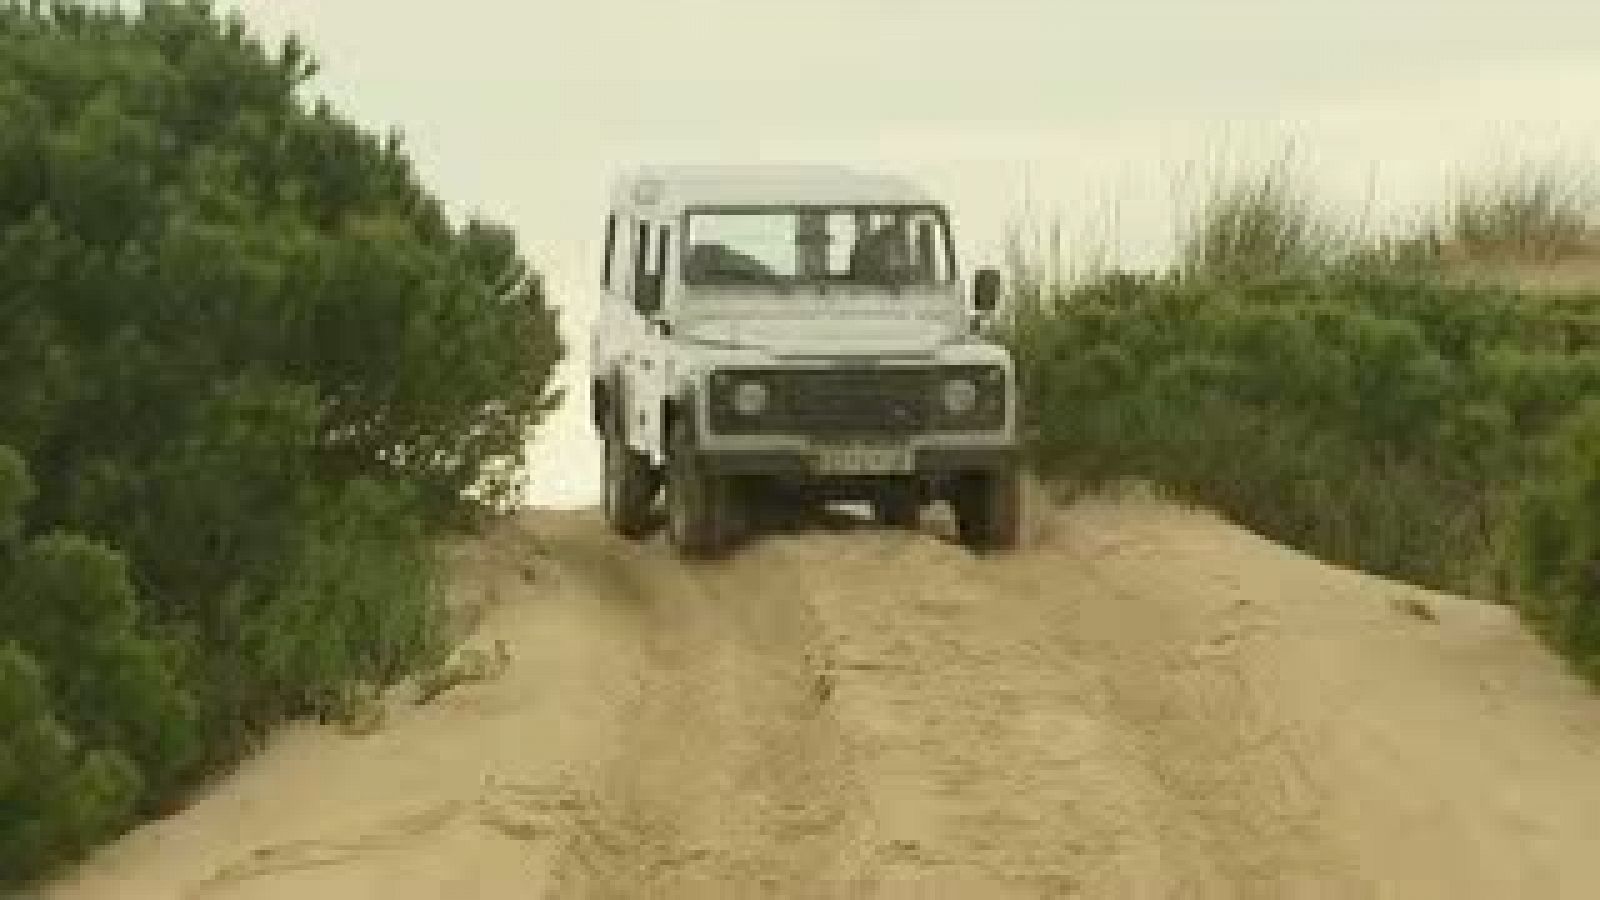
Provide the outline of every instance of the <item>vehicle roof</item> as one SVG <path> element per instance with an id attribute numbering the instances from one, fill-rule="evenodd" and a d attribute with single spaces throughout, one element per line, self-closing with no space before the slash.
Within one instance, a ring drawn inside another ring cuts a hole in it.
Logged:
<path id="1" fill-rule="evenodd" d="M 893 174 L 834 165 L 797 164 L 741 164 L 737 165 L 693 165 L 641 166 L 623 175 L 615 184 L 612 201 L 617 208 L 636 208 L 668 217 L 693 207 L 937 205 L 937 201 L 918 185 Z"/>

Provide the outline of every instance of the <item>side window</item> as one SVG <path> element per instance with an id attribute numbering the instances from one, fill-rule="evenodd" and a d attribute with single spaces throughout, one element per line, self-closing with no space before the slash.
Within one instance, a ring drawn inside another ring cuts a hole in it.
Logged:
<path id="1" fill-rule="evenodd" d="M 634 250 L 634 282 L 635 286 L 643 283 L 648 272 L 648 267 L 651 257 L 650 250 L 652 229 L 647 221 L 637 220 L 635 231 Z"/>
<path id="2" fill-rule="evenodd" d="M 945 224 L 937 215 L 930 213 L 920 213 L 913 218 L 911 259 L 921 277 L 934 282 L 941 283 L 951 281 L 954 277 L 948 244 Z"/>
<path id="3" fill-rule="evenodd" d="M 634 276 L 632 286 L 632 302 L 636 311 L 643 315 L 650 315 L 659 309 L 661 296 L 661 281 L 658 277 L 658 268 L 662 251 L 660 239 L 652 240 L 656 232 L 648 221 L 637 222 L 634 261 Z"/>
<path id="4" fill-rule="evenodd" d="M 671 240 L 670 226 L 664 224 L 652 229 L 648 223 L 640 223 L 638 230 L 638 240 L 636 256 L 636 271 L 641 281 L 663 275 L 668 268 Z"/>
<path id="5" fill-rule="evenodd" d="M 656 257 L 652 274 L 659 277 L 664 281 L 669 268 L 672 239 L 671 230 L 668 225 L 662 224 L 658 229 L 655 249 Z"/>
<path id="6" fill-rule="evenodd" d="M 609 290 L 612 285 L 612 280 L 615 269 L 614 260 L 617 253 L 617 218 L 614 212 L 606 217 L 604 237 L 604 257 L 601 283 L 602 289 Z"/>

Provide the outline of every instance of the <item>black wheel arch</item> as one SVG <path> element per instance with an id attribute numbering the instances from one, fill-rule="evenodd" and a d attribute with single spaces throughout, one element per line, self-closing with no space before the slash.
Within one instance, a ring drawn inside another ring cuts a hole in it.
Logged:
<path id="1" fill-rule="evenodd" d="M 664 446 L 669 446 L 679 422 L 686 422 L 691 431 L 691 435 L 698 441 L 698 434 L 694 429 L 695 423 L 697 392 L 691 385 L 666 396 L 662 401 L 660 413 L 662 442 Z"/>
<path id="2" fill-rule="evenodd" d="M 607 435 L 624 424 L 621 418 L 623 388 L 620 372 L 613 367 L 592 383 L 591 405 L 593 424 L 598 434 Z"/>

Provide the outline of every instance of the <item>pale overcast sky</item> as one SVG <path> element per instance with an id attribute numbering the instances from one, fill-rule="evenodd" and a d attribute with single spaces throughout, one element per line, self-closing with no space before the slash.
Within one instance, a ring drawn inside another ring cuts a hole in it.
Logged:
<path id="1" fill-rule="evenodd" d="M 1600 159 L 1600 4 L 1578 0 L 1208 0 L 806 0 L 628 0 L 396 2 L 390 0 L 240 0 L 236 3 L 264 35 L 300 32 L 325 65 L 315 89 L 371 128 L 400 127 L 428 183 L 455 209 L 481 211 L 516 227 L 578 339 L 589 322 L 598 231 L 607 182 L 617 167 L 653 160 L 825 160 L 894 167 L 921 178 L 951 202 L 968 257 L 993 257 L 1008 219 L 1025 208 L 1063 214 L 1070 235 L 1085 234 L 1128 262 L 1159 258 L 1172 234 L 1174 186 L 1184 165 L 1229 151 L 1245 157 L 1274 153 L 1292 136 L 1301 161 L 1333 204 L 1403 215 L 1443 193 L 1453 178 L 1512 157 Z M 597 467 L 577 395 L 540 441 L 537 503 L 587 503 L 594 497 Z M 573 340 L 575 370 L 585 342 Z"/>

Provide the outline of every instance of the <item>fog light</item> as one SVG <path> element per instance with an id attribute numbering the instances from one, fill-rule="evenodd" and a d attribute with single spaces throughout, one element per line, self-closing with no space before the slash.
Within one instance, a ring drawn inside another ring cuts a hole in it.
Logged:
<path id="1" fill-rule="evenodd" d="M 770 399 L 768 390 L 761 382 L 747 381 L 740 384 L 735 388 L 732 399 L 734 410 L 741 415 L 749 417 L 760 415 L 767 410 Z"/>

